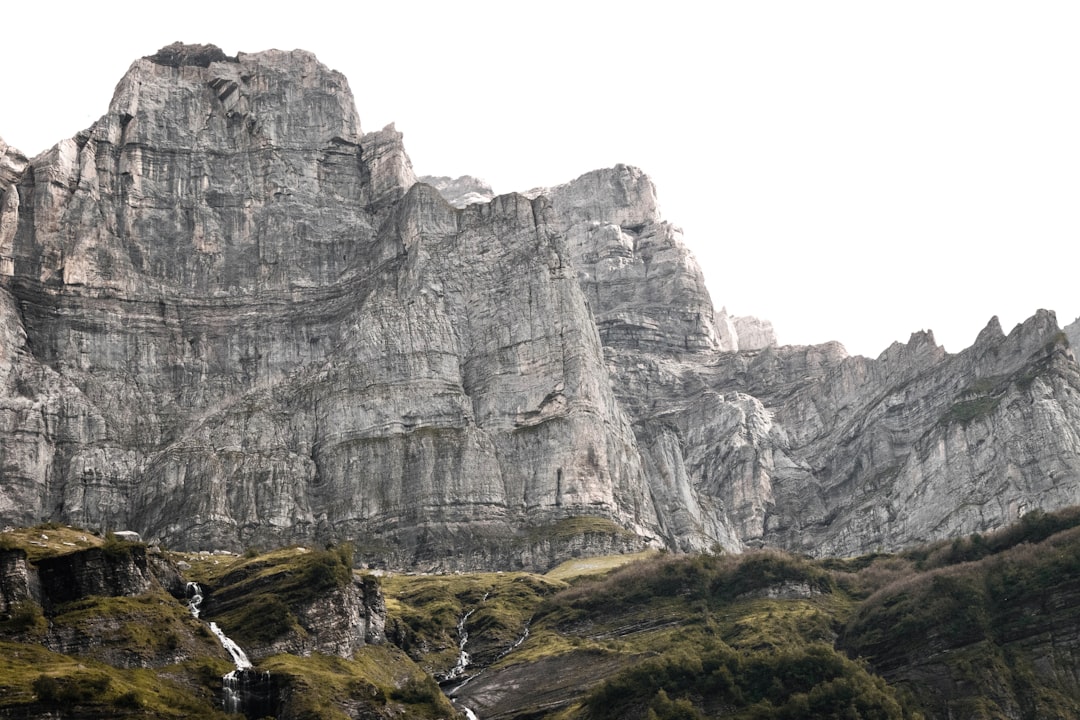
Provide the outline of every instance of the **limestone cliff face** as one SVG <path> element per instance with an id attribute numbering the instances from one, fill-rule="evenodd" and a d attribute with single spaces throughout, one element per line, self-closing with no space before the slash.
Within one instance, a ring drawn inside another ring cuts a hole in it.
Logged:
<path id="1" fill-rule="evenodd" d="M 391 128 L 362 135 L 346 82 L 307 53 L 274 51 L 223 59 L 178 49 L 136 62 L 118 86 L 108 114 L 87 131 L 36 158 L 16 179 L 18 229 L 13 238 L 14 274 L 0 298 L 3 334 L 3 514 L 16 522 L 56 516 L 88 526 L 129 526 L 176 546 L 239 545 L 344 537 L 373 538 L 389 547 L 437 545 L 442 554 L 471 550 L 472 537 L 486 533 L 497 541 L 524 526 L 582 514 L 601 514 L 649 535 L 656 521 L 634 437 L 607 379 L 601 345 L 549 201 L 510 195 L 458 212 L 428 186 L 416 184 L 399 135 Z"/>
<path id="2" fill-rule="evenodd" d="M 681 240 L 681 230 L 659 218 L 655 186 L 640 169 L 622 165 L 609 169 L 590 172 L 569 183 L 541 191 L 549 200 L 567 241 L 578 278 L 590 306 L 604 344 L 609 347 L 667 351 L 698 352 L 737 349 L 737 339 L 725 322 L 715 322 L 713 307 L 697 262 Z"/>
<path id="3" fill-rule="evenodd" d="M 431 186 L 417 181 L 395 128 L 363 134 L 346 80 L 304 51 L 227 55 L 212 47 L 174 46 L 135 62 L 119 84 L 107 114 L 87 130 L 31 160 L 0 142 L 0 519 L 17 525 L 53 518 L 99 528 L 126 526 L 178 548 L 354 540 L 366 559 L 426 567 L 535 566 L 587 548 L 632 549 L 650 542 L 685 548 L 777 544 L 810 552 L 856 552 L 1000 526 L 1030 508 L 1049 509 L 1080 501 L 1078 367 L 1051 313 L 1040 313 L 1006 337 L 993 322 L 970 350 L 949 356 L 923 333 L 873 359 L 848 357 L 841 346 L 778 347 L 769 323 L 716 310 L 678 228 L 661 219 L 652 182 L 628 165 L 595 171 L 554 189 L 494 197 L 474 183 L 440 185 L 462 208 L 453 207 Z M 608 538 L 554 539 L 537 530 L 583 515 L 613 521 Z M 466 185 L 483 201 L 462 202 Z"/>
<path id="4" fill-rule="evenodd" d="M 622 392 L 642 438 L 668 437 L 666 461 L 666 475 L 685 479 L 682 494 L 696 498 L 701 514 L 686 513 L 687 525 L 702 521 L 706 508 L 719 508 L 742 543 L 772 545 L 820 555 L 849 555 L 997 528 L 1032 510 L 1074 505 L 1080 498 L 1080 375 L 1074 356 L 1051 313 L 1041 311 L 1005 337 L 995 318 L 969 350 L 949 356 L 925 333 L 914 334 L 907 345 L 895 344 L 878 358 L 847 357 L 840 346 L 783 347 L 716 357 L 707 363 L 681 358 L 654 358 L 650 364 L 628 354 L 613 354 L 619 376 L 626 379 Z M 723 525 L 717 524 L 705 534 L 717 535 Z"/>

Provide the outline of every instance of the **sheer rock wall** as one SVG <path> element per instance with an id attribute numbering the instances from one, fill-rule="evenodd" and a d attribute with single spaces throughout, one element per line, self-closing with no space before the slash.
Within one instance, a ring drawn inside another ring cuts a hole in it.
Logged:
<path id="1" fill-rule="evenodd" d="M 394 126 L 363 134 L 346 80 L 304 51 L 220 55 L 211 47 L 172 46 L 132 64 L 99 122 L 30 161 L 0 141 L 0 520 L 19 525 L 52 518 L 96 528 L 127 527 L 180 548 L 352 540 L 372 559 L 423 567 L 538 566 L 574 552 L 661 544 L 684 549 L 778 545 L 808 552 L 850 554 L 998 527 L 1028 510 L 1060 507 L 1080 501 L 1080 369 L 1052 313 L 1042 311 L 1006 336 L 994 319 L 969 350 L 950 356 L 923 332 L 873 358 L 848 357 L 842 346 L 780 347 L 768 322 L 717 312 L 679 229 L 661 219 L 652 182 L 629 165 L 594 171 L 562 186 L 452 207 L 435 188 L 417 181 Z M 593 516 L 621 529 L 604 541 L 591 527 L 587 543 L 544 536 L 543 529 L 578 516 Z"/>

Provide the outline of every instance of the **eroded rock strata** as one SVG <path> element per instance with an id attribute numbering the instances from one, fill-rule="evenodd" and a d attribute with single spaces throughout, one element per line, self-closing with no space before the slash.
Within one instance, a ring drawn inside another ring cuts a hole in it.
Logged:
<path id="1" fill-rule="evenodd" d="M 439 179 L 461 210 L 416 178 L 395 128 L 363 133 L 346 79 L 303 51 L 226 55 L 211 46 L 174 46 L 135 62 L 118 86 L 108 111 L 94 126 L 31 160 L 0 141 L 0 517 L 12 525 L 54 519 L 100 528 L 128 527 L 181 548 L 352 539 L 374 560 L 435 567 L 542 566 L 570 553 L 632 549 L 649 543 L 689 549 L 773 544 L 813 553 L 853 553 L 1001 526 L 1029 509 L 1060 507 L 1080 500 L 1080 369 L 1052 313 L 1041 312 L 1006 336 L 995 320 L 964 353 L 948 355 L 923 333 L 873 359 L 847 356 L 840 344 L 779 348 L 768 322 L 717 312 L 679 229 L 660 218 L 652 182 L 627 165 L 592 172 L 555 189 L 490 198 L 482 183 Z M 581 515 L 610 523 L 608 532 L 545 532 Z"/>

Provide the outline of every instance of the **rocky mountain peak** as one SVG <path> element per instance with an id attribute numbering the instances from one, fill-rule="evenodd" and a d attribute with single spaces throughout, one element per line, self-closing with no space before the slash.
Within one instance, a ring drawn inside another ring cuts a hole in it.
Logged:
<path id="1" fill-rule="evenodd" d="M 591 171 L 568 183 L 552 188 L 536 188 L 524 194 L 531 197 L 542 194 L 550 196 L 558 207 L 560 216 L 566 224 L 589 223 L 612 224 L 627 228 L 632 228 L 649 223 L 661 222 L 655 187 L 648 175 L 636 167 L 621 164 L 613 167 Z"/>
<path id="2" fill-rule="evenodd" d="M 9 145 L 0 136 L 0 192 L 5 192 L 19 177 L 26 168 L 28 161 L 25 155 L 15 148 Z"/>
<path id="3" fill-rule="evenodd" d="M 989 321 L 985 327 L 981 330 L 976 339 L 975 344 L 977 346 L 990 345 L 998 343 L 1005 339 L 1005 334 L 1003 331 L 999 318 L 995 314 Z"/>

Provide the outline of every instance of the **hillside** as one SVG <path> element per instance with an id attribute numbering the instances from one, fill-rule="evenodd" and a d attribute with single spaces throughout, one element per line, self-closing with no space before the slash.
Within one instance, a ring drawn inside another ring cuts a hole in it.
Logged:
<path id="1" fill-rule="evenodd" d="M 649 554 L 569 562 L 550 573 L 397 574 L 381 577 L 351 571 L 351 547 L 319 550 L 292 548 L 245 556 L 173 553 L 58 526 L 0 534 L 0 664 L 0 718 L 216 717 L 234 696 L 248 717 L 331 718 L 449 717 L 467 708 L 479 718 L 918 718 L 1080 718 L 1077 641 L 1080 636 L 1080 509 L 1053 514 L 1033 513 L 1001 532 L 863 558 L 818 560 L 767 550 L 737 556 Z M 223 679 L 234 666 L 208 624 L 213 621 L 248 653 L 255 669 L 241 673 L 236 697 Z M 199 617 L 192 617 L 191 582 L 204 594 Z"/>

